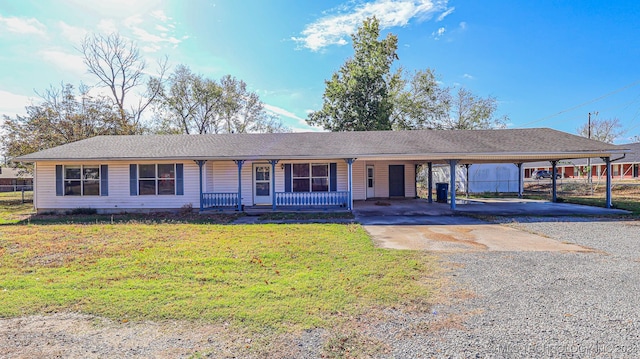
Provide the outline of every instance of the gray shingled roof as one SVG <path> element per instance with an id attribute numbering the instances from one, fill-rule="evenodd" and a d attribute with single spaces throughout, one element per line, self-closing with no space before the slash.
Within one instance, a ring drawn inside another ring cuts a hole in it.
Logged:
<path id="1" fill-rule="evenodd" d="M 486 162 L 512 161 L 516 159 L 542 160 L 607 155 L 624 152 L 624 148 L 546 128 L 530 129 L 480 130 L 426 130 L 404 131 L 338 132 L 281 133 L 273 134 L 226 134 L 190 135 L 99 136 L 26 155 L 16 159 L 24 162 L 51 160 L 120 160 L 143 159 L 245 159 L 362 158 L 368 157 L 425 160 L 460 159 L 465 161 Z"/>

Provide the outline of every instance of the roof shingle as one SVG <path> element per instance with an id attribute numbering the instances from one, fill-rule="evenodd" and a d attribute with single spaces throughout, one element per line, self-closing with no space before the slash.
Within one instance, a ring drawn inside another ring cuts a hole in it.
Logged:
<path id="1" fill-rule="evenodd" d="M 603 154 L 622 153 L 625 148 L 546 128 L 529 129 L 481 130 L 426 130 L 404 131 L 338 132 L 281 133 L 267 134 L 236 134 L 100 136 L 60 146 L 19 157 L 17 160 L 28 162 L 50 160 L 120 160 L 145 159 L 264 159 L 389 157 L 408 158 L 413 156 L 417 159 L 442 158 L 457 159 L 487 156 L 500 156 L 514 159 L 534 155 L 541 158 L 572 158 Z"/>

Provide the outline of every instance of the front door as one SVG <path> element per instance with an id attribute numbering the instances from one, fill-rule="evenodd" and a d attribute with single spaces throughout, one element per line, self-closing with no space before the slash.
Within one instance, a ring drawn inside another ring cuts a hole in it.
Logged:
<path id="1" fill-rule="evenodd" d="M 404 165 L 389 165 L 389 197 L 405 197 L 405 188 L 404 184 L 405 180 L 404 175 Z"/>
<path id="2" fill-rule="evenodd" d="M 254 184 L 254 191 L 253 196 L 255 205 L 261 205 L 272 204 L 271 181 L 271 165 L 265 164 L 253 164 Z"/>
<path id="3" fill-rule="evenodd" d="M 366 196 L 367 198 L 371 198 L 375 197 L 374 184 L 375 184 L 374 179 L 374 166 L 367 166 L 366 189 Z"/>

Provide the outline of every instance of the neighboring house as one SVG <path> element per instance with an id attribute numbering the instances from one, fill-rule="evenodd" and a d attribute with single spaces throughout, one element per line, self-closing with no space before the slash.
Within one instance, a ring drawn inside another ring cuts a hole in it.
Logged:
<path id="1" fill-rule="evenodd" d="M 396 131 L 247 134 L 176 135 L 99 136 L 19 157 L 19 161 L 35 163 L 35 182 L 34 205 L 39 212 L 77 208 L 94 208 L 102 212 L 149 211 L 193 206 L 201 209 L 236 208 L 241 211 L 244 206 L 269 206 L 273 208 L 322 208 L 339 205 L 351 210 L 353 201 L 375 198 L 412 198 L 416 196 L 416 167 L 421 164 L 448 164 L 451 168 L 468 163 L 515 163 L 592 156 L 616 157 L 625 152 L 624 148 L 549 129 L 510 129 L 506 130 Z M 455 191 L 451 191 L 450 207 L 455 210 Z"/>
<path id="2" fill-rule="evenodd" d="M 0 192 L 5 192 L 20 191 L 23 189 L 27 190 L 31 190 L 33 183 L 33 179 L 31 175 L 27 173 L 24 173 L 18 169 L 7 167 L 0 167 Z"/>
<path id="3" fill-rule="evenodd" d="M 629 149 L 625 156 L 611 163 L 611 178 L 615 180 L 622 179 L 639 179 L 640 165 L 640 142 L 638 143 L 624 144 L 619 146 Z M 562 160 L 557 163 L 557 172 L 564 178 L 588 178 L 589 159 L 583 158 L 578 159 Z M 603 178 L 606 173 L 606 163 L 599 157 L 590 159 L 591 171 L 592 177 Z M 551 164 L 548 162 L 536 162 L 525 164 L 525 177 L 530 178 L 535 170 L 551 170 Z"/>

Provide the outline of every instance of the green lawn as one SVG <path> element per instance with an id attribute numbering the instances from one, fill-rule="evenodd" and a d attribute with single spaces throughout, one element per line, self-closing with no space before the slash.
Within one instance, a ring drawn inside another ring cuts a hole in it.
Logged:
<path id="1" fill-rule="evenodd" d="M 174 319 L 227 321 L 249 328 L 269 328 L 284 330 L 332 326 L 346 316 L 365 313 L 374 308 L 401 307 L 405 304 L 427 303 L 436 288 L 431 279 L 436 267 L 434 258 L 420 252 L 376 249 L 363 229 L 356 224 L 260 225 L 227 225 L 200 223 L 110 223 L 101 220 L 96 224 L 68 223 L 28 224 L 23 221 L 17 224 L 0 224 L 0 318 L 39 313 L 74 311 L 99 315 L 119 320 Z M 1 214 L 21 212 L 0 201 Z"/>
<path id="2" fill-rule="evenodd" d="M 617 196 L 612 199 L 613 208 L 621 209 L 630 211 L 635 216 L 640 216 L 640 198 L 633 198 Z M 600 207 L 606 207 L 606 200 L 602 198 L 598 197 L 586 196 L 568 196 L 563 198 L 566 202 L 586 205 Z"/>

